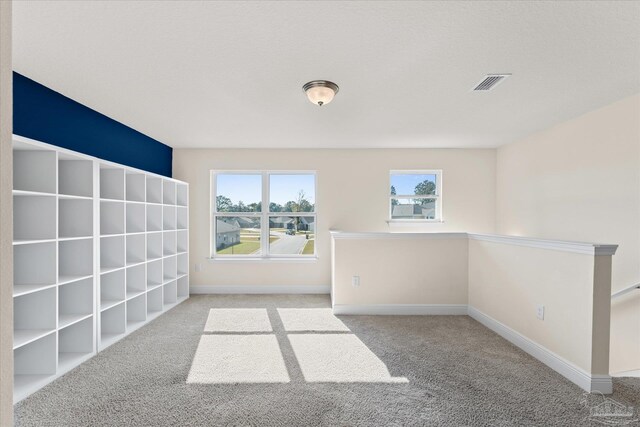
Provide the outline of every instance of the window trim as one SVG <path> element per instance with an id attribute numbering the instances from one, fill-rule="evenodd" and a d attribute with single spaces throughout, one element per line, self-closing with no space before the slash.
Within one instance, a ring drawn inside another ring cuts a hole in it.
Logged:
<path id="1" fill-rule="evenodd" d="M 389 179 L 387 188 L 389 193 L 388 200 L 388 218 L 387 223 L 440 223 L 444 222 L 442 215 L 442 169 L 427 169 L 405 170 L 389 170 Z M 391 195 L 390 190 L 392 183 L 392 175 L 436 175 L 436 195 L 423 195 Z M 405 218 L 393 218 L 392 213 L 392 199 L 436 199 L 435 218 L 431 219 Z"/>
<path id="2" fill-rule="evenodd" d="M 229 261 L 233 262 L 244 261 L 262 262 L 267 261 L 282 261 L 309 262 L 317 259 L 318 237 L 317 206 L 318 182 L 316 170 L 233 170 L 211 169 L 210 174 L 210 219 L 209 223 L 210 229 L 210 260 L 217 261 Z M 215 240 L 215 218 L 224 216 L 233 217 L 243 216 L 259 217 L 261 222 L 260 236 L 261 242 L 261 252 L 260 256 L 242 255 L 218 255 Z M 273 254 L 269 252 L 270 247 L 269 238 L 270 234 L 269 223 L 269 218 L 279 216 L 313 217 L 315 225 L 314 240 L 314 255 L 292 254 Z M 260 175 L 262 184 L 261 195 L 261 212 L 218 212 L 216 203 L 217 193 L 217 176 L 222 174 L 241 175 Z M 314 175 L 314 212 L 270 212 L 270 175 Z"/>

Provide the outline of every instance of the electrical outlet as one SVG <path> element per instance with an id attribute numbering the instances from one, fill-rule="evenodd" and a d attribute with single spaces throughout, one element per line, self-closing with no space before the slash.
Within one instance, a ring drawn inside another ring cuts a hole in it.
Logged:
<path id="1" fill-rule="evenodd" d="M 196 263 L 195 266 L 195 272 L 201 272 L 202 270 L 202 264 L 200 263 Z"/>
<path id="2" fill-rule="evenodd" d="M 545 308 L 544 305 L 540 305 L 540 304 L 536 306 L 536 315 L 538 319 L 543 320 L 544 320 L 544 312 Z"/>
<path id="3" fill-rule="evenodd" d="M 352 276 L 352 286 L 355 287 L 359 287 L 360 285 L 360 276 Z"/>

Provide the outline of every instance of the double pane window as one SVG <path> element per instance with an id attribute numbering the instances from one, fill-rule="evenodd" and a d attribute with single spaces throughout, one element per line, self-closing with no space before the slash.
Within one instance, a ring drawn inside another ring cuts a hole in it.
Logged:
<path id="1" fill-rule="evenodd" d="M 315 256 L 316 205 L 315 198 L 316 176 L 311 172 L 214 172 L 212 174 L 213 203 L 212 222 L 212 256 L 217 257 L 261 258 L 272 257 L 302 257 Z"/>

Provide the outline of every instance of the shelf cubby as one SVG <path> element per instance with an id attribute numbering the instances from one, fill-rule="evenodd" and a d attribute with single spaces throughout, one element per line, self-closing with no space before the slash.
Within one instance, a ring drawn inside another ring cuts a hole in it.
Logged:
<path id="1" fill-rule="evenodd" d="M 104 199 L 125 200 L 125 182 L 124 169 L 105 165 L 101 165 L 100 170 L 100 197 Z"/>
<path id="2" fill-rule="evenodd" d="M 100 201 L 100 231 L 101 235 L 125 234 L 125 206 L 123 202 L 105 201 Z"/>
<path id="3" fill-rule="evenodd" d="M 93 161 L 81 158 L 64 153 L 60 153 L 58 165 L 58 193 L 62 195 L 69 195 L 83 197 L 93 197 Z"/>
<path id="4" fill-rule="evenodd" d="M 116 341 L 124 335 L 126 331 L 126 320 L 125 303 L 121 303 L 101 312 L 100 317 L 100 349 L 103 349 Z"/>
<path id="5" fill-rule="evenodd" d="M 177 301 L 177 282 L 174 280 L 167 283 L 163 286 L 163 301 L 165 306 L 175 304 Z"/>
<path id="6" fill-rule="evenodd" d="M 159 286 L 163 284 L 163 260 L 157 260 L 146 264 L 147 272 L 147 289 L 151 289 Z"/>
<path id="7" fill-rule="evenodd" d="M 154 203 L 161 204 L 162 202 L 163 196 L 162 179 L 158 177 L 146 176 L 146 203 Z"/>
<path id="8" fill-rule="evenodd" d="M 177 255 L 177 276 L 185 275 L 188 274 L 188 257 L 186 253 L 184 254 Z"/>
<path id="9" fill-rule="evenodd" d="M 126 265 L 138 264 L 146 261 L 146 253 L 145 244 L 146 239 L 144 234 L 139 234 L 135 235 L 130 235 L 126 236 Z"/>
<path id="10" fill-rule="evenodd" d="M 145 189 L 145 182 L 146 178 L 144 174 L 140 173 L 136 173 L 128 172 L 126 175 L 126 201 L 133 201 L 144 202 L 146 198 Z"/>
<path id="11" fill-rule="evenodd" d="M 125 267 L 125 236 L 109 236 L 100 238 L 100 272 L 103 273 L 116 269 Z"/>
<path id="12" fill-rule="evenodd" d="M 162 216 L 162 211 L 163 207 L 159 205 L 149 205 L 149 203 L 146 207 L 146 214 L 147 218 L 146 220 L 147 232 L 162 231 L 163 227 Z"/>
<path id="13" fill-rule="evenodd" d="M 145 205 L 138 203 L 126 203 L 126 233 L 136 233 L 145 232 L 146 228 L 145 211 Z"/>
<path id="14" fill-rule="evenodd" d="M 60 238 L 92 237 L 93 233 L 93 201 L 90 199 L 68 199 L 60 198 L 58 202 L 59 204 L 59 214 L 58 219 L 59 227 L 58 232 Z"/>
<path id="15" fill-rule="evenodd" d="M 56 242 L 46 242 L 14 246 L 14 285 L 13 292 L 14 296 L 44 289 L 53 285 L 57 282 L 56 271 Z"/>
<path id="16" fill-rule="evenodd" d="M 62 241 L 58 243 L 59 268 L 58 271 L 58 283 L 64 283 L 88 276 L 93 275 L 94 264 L 93 253 L 93 239 L 84 239 L 82 240 L 76 240 Z"/>
<path id="17" fill-rule="evenodd" d="M 186 230 L 188 227 L 188 212 L 187 208 L 183 207 L 177 207 L 176 212 L 176 228 L 180 230 Z"/>
<path id="18" fill-rule="evenodd" d="M 126 273 L 126 292 L 127 300 L 135 296 L 146 291 L 146 282 L 145 271 L 146 273 L 145 265 L 138 265 L 133 267 L 127 268 Z"/>
<path id="19" fill-rule="evenodd" d="M 102 311 L 114 306 L 126 300 L 126 289 L 125 270 L 123 269 L 100 275 L 100 310 Z"/>
<path id="20" fill-rule="evenodd" d="M 13 195 L 14 207 L 13 226 L 14 238 L 14 242 L 55 239 L 56 237 L 56 197 L 50 196 Z"/>
<path id="21" fill-rule="evenodd" d="M 176 257 L 174 256 L 163 259 L 163 283 L 171 280 L 175 280 L 177 276 L 177 272 Z"/>
<path id="22" fill-rule="evenodd" d="M 14 149 L 13 156 L 13 187 L 15 190 L 56 194 L 57 190 L 57 155 L 56 151 L 27 149 Z"/>
<path id="23" fill-rule="evenodd" d="M 188 186 L 184 184 L 176 184 L 176 204 L 180 206 L 188 206 Z"/>
<path id="24" fill-rule="evenodd" d="M 90 316 L 59 331 L 58 336 L 58 366 L 61 372 L 67 371 L 75 366 L 84 360 L 94 352 L 94 332 L 93 317 Z"/>
<path id="25" fill-rule="evenodd" d="M 59 286 L 58 289 L 58 328 L 61 329 L 73 324 L 93 314 L 93 289 L 94 287 L 93 278 L 89 278 L 83 280 Z"/>
<path id="26" fill-rule="evenodd" d="M 14 402 L 18 401 L 47 383 L 52 380 L 56 372 L 56 333 L 51 333 L 43 337 L 28 344 L 14 350 L 14 361 L 13 365 L 14 375 Z"/>
<path id="27" fill-rule="evenodd" d="M 176 230 L 176 208 L 173 206 L 163 206 L 163 230 Z"/>
<path id="28" fill-rule="evenodd" d="M 178 298 L 184 298 L 189 296 L 189 280 L 188 276 L 182 276 L 184 277 L 180 277 L 177 281 L 177 294 Z"/>
<path id="29" fill-rule="evenodd" d="M 163 291 L 161 287 L 151 290 L 146 294 L 147 302 L 147 313 L 150 317 L 154 314 L 162 312 L 163 308 Z"/>
<path id="30" fill-rule="evenodd" d="M 57 325 L 56 302 L 56 289 L 53 287 L 40 291 L 20 296 L 14 298 L 14 339 L 13 344 L 14 350 L 56 330 Z"/>
<path id="31" fill-rule="evenodd" d="M 163 180 L 163 204 L 168 205 L 176 205 L 176 193 L 175 182 L 167 180 Z"/>
<path id="32" fill-rule="evenodd" d="M 177 235 L 177 251 L 178 253 L 187 252 L 188 250 L 188 231 L 186 230 L 182 230 L 177 232 L 176 237 Z"/>
<path id="33" fill-rule="evenodd" d="M 177 250 L 177 235 L 175 231 L 169 231 L 163 233 L 163 255 L 168 256 L 176 254 Z"/>
<path id="34" fill-rule="evenodd" d="M 163 257 L 163 244 L 162 233 L 151 233 L 146 235 L 147 241 L 147 260 L 153 260 L 158 259 Z"/>
<path id="35" fill-rule="evenodd" d="M 147 311 L 146 304 L 146 294 L 141 295 L 127 301 L 126 305 L 127 319 L 127 329 L 131 330 L 136 328 L 142 325 L 146 320 Z"/>

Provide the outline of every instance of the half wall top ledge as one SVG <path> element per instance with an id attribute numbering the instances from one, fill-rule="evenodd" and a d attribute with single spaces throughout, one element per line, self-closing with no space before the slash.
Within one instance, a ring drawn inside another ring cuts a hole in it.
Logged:
<path id="1" fill-rule="evenodd" d="M 439 232 L 409 233 L 365 232 L 347 232 L 335 230 L 331 230 L 330 233 L 333 239 L 428 239 L 432 240 L 441 239 L 462 239 L 477 240 L 521 246 L 555 250 L 593 255 L 612 256 L 617 252 L 618 244 L 608 244 L 552 240 L 515 236 L 470 233 L 462 232 Z"/>

